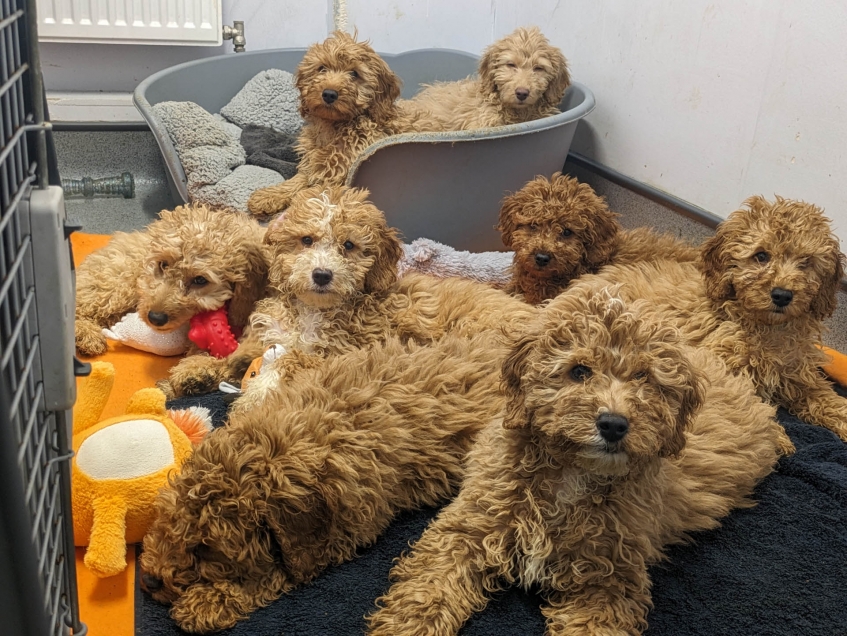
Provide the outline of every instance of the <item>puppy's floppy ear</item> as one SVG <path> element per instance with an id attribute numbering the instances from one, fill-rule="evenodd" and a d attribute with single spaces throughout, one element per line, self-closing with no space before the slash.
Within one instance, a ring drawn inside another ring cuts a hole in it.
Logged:
<path id="1" fill-rule="evenodd" d="M 384 226 L 379 228 L 379 242 L 378 251 L 375 261 L 366 275 L 364 283 L 364 292 L 371 293 L 385 291 L 395 284 L 397 280 L 398 263 L 402 255 L 402 249 L 396 229 Z"/>
<path id="2" fill-rule="evenodd" d="M 241 264 L 240 276 L 234 283 L 233 292 L 229 308 L 229 319 L 232 324 L 238 326 L 245 326 L 256 302 L 264 296 L 268 280 L 268 259 L 266 246 L 257 244 L 249 244 L 242 247 L 238 254 Z"/>
<path id="3" fill-rule="evenodd" d="M 304 118 L 308 116 L 309 112 L 304 99 L 304 94 L 308 84 L 317 76 L 320 65 L 319 55 L 318 50 L 324 45 L 316 44 L 309 47 L 303 58 L 296 68 L 294 76 L 294 84 L 298 92 L 298 108 L 300 116 Z"/>
<path id="4" fill-rule="evenodd" d="M 831 316 L 835 312 L 837 301 L 837 293 L 840 282 L 844 276 L 845 262 L 845 255 L 841 253 L 838 241 L 835 237 L 831 235 L 831 252 L 834 262 L 823 280 L 816 296 L 809 307 L 812 317 L 818 320 L 823 320 Z"/>
<path id="5" fill-rule="evenodd" d="M 278 513 L 267 518 L 266 522 L 280 548 L 280 558 L 282 562 L 284 574 L 295 582 L 302 581 L 314 572 L 321 554 L 325 553 L 330 534 L 332 514 L 327 498 L 336 499 L 330 489 L 323 486 L 319 481 L 314 486 L 299 484 L 294 477 L 286 476 L 292 483 L 291 489 L 297 488 L 300 492 L 294 493 L 277 490 L 274 495 L 281 500 L 278 505 Z M 333 508 L 337 508 L 337 503 L 333 503 Z"/>
<path id="6" fill-rule="evenodd" d="M 505 247 L 509 249 L 513 249 L 512 236 L 517 227 L 516 216 L 521 209 L 523 204 L 521 194 L 521 190 L 508 196 L 503 200 L 499 214 L 498 223 L 494 228 L 501 233 L 501 239 Z"/>
<path id="7" fill-rule="evenodd" d="M 727 219 L 718 226 L 715 235 L 705 241 L 701 248 L 700 257 L 701 269 L 704 281 L 706 293 L 712 300 L 718 301 L 727 299 L 732 297 L 734 293 L 731 279 L 727 272 L 728 266 L 725 250 L 726 237 L 729 232 L 727 225 L 731 220 Z"/>
<path id="8" fill-rule="evenodd" d="M 679 352 L 679 364 L 678 369 L 681 379 L 679 384 L 668 389 L 670 392 L 674 393 L 679 405 L 676 419 L 672 430 L 659 452 L 659 457 L 673 457 L 678 455 L 683 449 L 685 445 L 685 431 L 689 429 L 697 412 L 705 399 L 705 383 L 706 379 L 701 372 L 696 370 Z"/>
<path id="9" fill-rule="evenodd" d="M 565 92 L 571 82 L 567 60 L 558 48 L 551 46 L 546 52 L 550 60 L 553 67 L 552 71 L 554 75 L 550 80 L 547 88 L 544 93 L 544 99 L 550 106 L 558 106 L 563 98 Z"/>
<path id="10" fill-rule="evenodd" d="M 503 364 L 501 374 L 501 387 L 506 398 L 506 403 L 503 423 L 503 427 L 509 429 L 525 428 L 529 425 L 532 415 L 526 407 L 522 378 L 526 370 L 527 358 L 535 346 L 537 338 L 536 333 L 527 333 L 517 341 Z"/>
<path id="11" fill-rule="evenodd" d="M 368 63 L 375 73 L 376 83 L 374 99 L 368 110 L 374 121 L 381 124 L 389 124 L 394 116 L 394 103 L 399 97 L 401 93 L 402 82 L 381 57 L 374 52 L 369 58 Z"/>
<path id="12" fill-rule="evenodd" d="M 501 53 L 498 41 L 487 47 L 483 52 L 478 64 L 478 72 L 481 88 L 484 95 L 496 95 L 497 89 L 495 74 L 497 56 Z"/>
<path id="13" fill-rule="evenodd" d="M 268 246 L 271 246 L 279 242 L 283 234 L 282 229 L 285 223 L 286 216 L 286 212 L 282 212 L 271 221 L 268 226 L 263 238 L 263 243 Z"/>
<path id="14" fill-rule="evenodd" d="M 619 247 L 621 227 L 617 219 L 617 215 L 609 209 L 603 197 L 598 196 L 587 184 L 580 184 L 580 190 L 585 189 L 579 196 L 583 201 L 590 223 L 583 237 L 586 251 L 586 265 L 590 268 L 596 269 L 609 263 L 617 252 Z M 554 175 L 554 178 L 567 178 Z"/>

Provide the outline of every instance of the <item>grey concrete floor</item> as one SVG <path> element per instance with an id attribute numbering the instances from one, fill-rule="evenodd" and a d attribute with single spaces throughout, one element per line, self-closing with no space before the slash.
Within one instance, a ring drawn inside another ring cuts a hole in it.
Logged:
<path id="1" fill-rule="evenodd" d="M 117 176 L 127 171 L 133 175 L 135 186 L 135 197 L 131 199 L 66 197 L 67 216 L 81 224 L 84 232 L 106 234 L 118 231 L 130 231 L 142 228 L 155 218 L 162 209 L 172 208 L 175 204 L 168 185 L 165 167 L 153 135 L 148 131 L 56 131 L 54 137 L 59 163 L 59 171 L 62 178 L 79 179 L 85 177 L 99 178 Z"/>

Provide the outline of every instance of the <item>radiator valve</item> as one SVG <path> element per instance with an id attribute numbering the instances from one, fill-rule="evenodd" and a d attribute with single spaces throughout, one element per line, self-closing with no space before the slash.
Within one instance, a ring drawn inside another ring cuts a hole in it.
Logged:
<path id="1" fill-rule="evenodd" d="M 246 44 L 246 40 L 244 32 L 244 21 L 233 21 L 233 26 L 225 25 L 223 27 L 223 40 L 233 40 L 234 51 L 237 53 L 245 51 Z"/>

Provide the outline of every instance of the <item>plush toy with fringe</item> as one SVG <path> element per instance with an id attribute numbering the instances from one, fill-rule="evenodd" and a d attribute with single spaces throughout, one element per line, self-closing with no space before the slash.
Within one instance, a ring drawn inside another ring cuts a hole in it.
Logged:
<path id="1" fill-rule="evenodd" d="M 440 278 L 457 277 L 467 278 L 499 288 L 504 287 L 510 282 L 513 256 L 513 252 L 483 252 L 477 253 L 457 250 L 451 247 L 426 238 L 418 238 L 411 243 L 403 245 L 403 254 L 398 264 L 398 273 L 401 277 L 412 270 Z"/>
<path id="2" fill-rule="evenodd" d="M 179 469 L 212 426 L 208 409 L 198 408 L 168 411 L 165 406 L 165 395 L 156 388 L 141 389 L 130 398 L 125 415 L 99 421 L 115 380 L 114 365 L 106 362 L 93 362 L 90 376 L 81 381 L 73 415 L 72 505 L 75 546 L 88 546 L 84 559 L 85 565 L 99 577 L 113 576 L 126 568 L 126 544 L 140 542 L 153 520 L 153 502 L 159 490 L 167 484 L 168 476 Z"/>

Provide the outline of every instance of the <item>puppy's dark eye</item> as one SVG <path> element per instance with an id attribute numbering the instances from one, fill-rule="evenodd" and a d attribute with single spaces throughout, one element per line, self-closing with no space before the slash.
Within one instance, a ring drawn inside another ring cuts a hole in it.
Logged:
<path id="1" fill-rule="evenodd" d="M 584 381 L 591 377 L 592 373 L 591 369 L 586 366 L 582 365 L 577 365 L 571 369 L 570 374 L 573 379 L 577 381 Z"/>
<path id="2" fill-rule="evenodd" d="M 158 264 L 159 270 L 164 271 L 168 269 L 169 265 L 170 264 L 166 261 L 160 261 Z"/>
<path id="3" fill-rule="evenodd" d="M 647 379 L 648 375 L 647 371 L 642 370 L 642 371 L 637 372 L 631 377 L 635 380 L 643 380 Z"/>
<path id="4" fill-rule="evenodd" d="M 761 263 L 765 263 L 769 262 L 771 258 L 769 254 L 763 250 L 759 252 L 755 253 L 753 257 L 757 262 Z"/>
<path id="5" fill-rule="evenodd" d="M 343 246 L 345 250 L 349 251 L 353 250 L 356 246 L 350 241 L 348 240 L 344 242 Z"/>
<path id="6" fill-rule="evenodd" d="M 537 66 L 533 68 L 534 73 L 535 72 L 543 72 L 544 70 L 544 68 L 539 66 Z"/>
<path id="7" fill-rule="evenodd" d="M 534 232 L 535 230 L 536 232 L 538 228 L 537 224 L 530 224 L 529 227 L 530 230 Z"/>
<path id="8" fill-rule="evenodd" d="M 320 66 L 318 70 L 318 72 L 322 73 L 327 71 L 327 67 L 325 66 Z"/>
<path id="9" fill-rule="evenodd" d="M 202 287 L 208 284 L 208 280 L 205 277 L 201 276 L 197 276 L 192 279 L 191 283 L 193 286 Z"/>
<path id="10" fill-rule="evenodd" d="M 360 77 L 357 71 L 355 70 L 350 71 L 351 78 L 357 79 Z"/>
<path id="11" fill-rule="evenodd" d="M 309 246 L 313 244 L 313 240 L 311 236 L 306 236 L 301 239 L 302 244 L 306 246 Z"/>
<path id="12" fill-rule="evenodd" d="M 572 235 L 573 233 L 570 229 L 566 228 L 564 228 L 561 232 L 561 236 L 566 237 L 568 237 Z"/>
<path id="13" fill-rule="evenodd" d="M 802 270 L 803 270 L 807 269 L 810 265 L 810 263 L 806 258 L 798 263 L 798 268 Z"/>
<path id="14" fill-rule="evenodd" d="M 514 63 L 510 62 L 505 65 L 509 68 L 516 69 L 517 67 L 518 66 Z"/>

